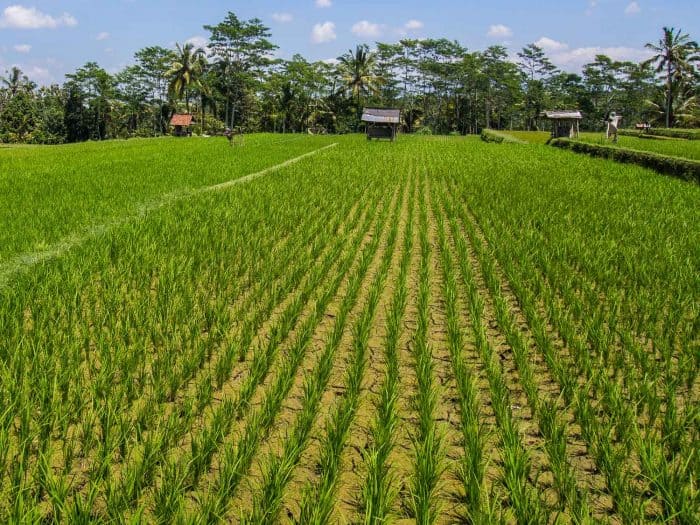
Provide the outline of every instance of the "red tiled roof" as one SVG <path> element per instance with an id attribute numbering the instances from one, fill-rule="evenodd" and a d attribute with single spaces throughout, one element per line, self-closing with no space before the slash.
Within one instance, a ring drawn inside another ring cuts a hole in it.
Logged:
<path id="1" fill-rule="evenodd" d="M 174 126 L 189 126 L 192 124 L 193 116 L 190 114 L 174 114 L 171 120 L 170 124 Z"/>

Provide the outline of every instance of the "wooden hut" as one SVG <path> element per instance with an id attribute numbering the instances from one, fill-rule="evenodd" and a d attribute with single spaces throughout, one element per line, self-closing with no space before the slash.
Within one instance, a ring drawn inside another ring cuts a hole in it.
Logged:
<path id="1" fill-rule="evenodd" d="M 174 114 L 170 121 L 170 125 L 173 126 L 173 136 L 191 136 L 192 132 L 190 128 L 193 123 L 193 115 L 189 114 Z"/>
<path id="2" fill-rule="evenodd" d="M 394 141 L 396 137 L 400 120 L 401 114 L 399 109 L 387 108 L 364 108 L 361 120 L 366 123 L 366 132 L 368 141 L 374 138 L 380 139 L 385 138 Z"/>
<path id="3" fill-rule="evenodd" d="M 552 122 L 552 138 L 578 138 L 579 134 L 579 124 L 583 117 L 579 110 L 555 110 L 553 111 L 546 111 L 542 112 L 541 116 Z"/>

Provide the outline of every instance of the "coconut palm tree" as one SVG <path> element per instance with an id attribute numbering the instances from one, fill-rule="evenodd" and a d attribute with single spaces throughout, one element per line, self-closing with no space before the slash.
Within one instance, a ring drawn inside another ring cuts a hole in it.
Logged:
<path id="1" fill-rule="evenodd" d="M 344 85 L 344 89 L 348 92 L 355 98 L 358 109 L 358 115 L 361 110 L 361 97 L 378 92 L 381 82 L 381 78 L 375 74 L 376 68 L 376 55 L 369 51 L 368 45 L 358 45 L 353 53 L 352 49 L 338 59 L 339 63 L 339 69 L 343 79 Z"/>
<path id="2" fill-rule="evenodd" d="M 15 96 L 20 90 L 25 89 L 29 92 L 37 86 L 34 83 L 30 81 L 26 75 L 24 75 L 20 68 L 15 66 L 7 73 L 7 77 L 0 77 L 0 81 L 3 83 L 10 93 L 10 97 Z"/>
<path id="3" fill-rule="evenodd" d="M 673 27 L 663 27 L 663 37 L 656 43 L 647 43 L 645 47 L 656 54 L 644 63 L 655 64 L 657 73 L 664 73 L 666 82 L 665 89 L 665 119 L 666 127 L 670 127 L 673 121 L 673 114 L 674 92 L 678 92 L 674 83 L 683 82 L 687 74 L 693 75 L 694 69 L 693 62 L 700 60 L 698 53 L 700 49 L 697 42 L 691 40 L 689 34 L 683 34 L 681 30 L 676 31 Z"/>
<path id="4" fill-rule="evenodd" d="M 206 56 L 204 52 L 201 48 L 197 48 L 191 43 L 185 43 L 184 45 L 176 44 L 176 53 L 175 58 L 168 73 L 170 79 L 169 86 L 169 90 L 172 96 L 177 99 L 182 99 L 184 95 L 188 114 L 190 109 L 189 102 L 189 88 L 192 84 L 197 85 L 202 74 L 206 63 Z"/>

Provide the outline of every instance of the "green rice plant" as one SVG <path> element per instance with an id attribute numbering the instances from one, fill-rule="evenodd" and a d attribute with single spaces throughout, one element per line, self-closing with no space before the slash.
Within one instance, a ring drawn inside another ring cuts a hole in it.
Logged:
<path id="1" fill-rule="evenodd" d="M 448 338 L 451 363 L 460 396 L 460 418 L 462 435 L 464 446 L 464 454 L 460 470 L 460 477 L 464 488 L 467 518 L 470 522 L 477 523 L 493 522 L 496 518 L 495 509 L 489 506 L 485 486 L 486 456 L 485 452 L 486 440 L 486 430 L 480 416 L 480 402 L 474 377 L 469 367 L 465 365 L 463 350 L 465 344 L 460 320 L 458 302 L 458 290 L 451 245 L 448 244 L 442 209 L 435 209 L 443 275 L 443 294 L 446 305 Z M 444 203 L 434 190 L 433 197 L 436 207 L 442 208 Z M 449 209 L 448 214 L 453 210 Z"/>
<path id="2" fill-rule="evenodd" d="M 214 455 L 229 429 L 234 416 L 241 417 L 249 407 L 248 401 L 254 393 L 256 387 L 263 381 L 269 370 L 278 347 L 294 325 L 291 315 L 298 316 L 305 301 L 304 296 L 300 294 L 295 302 L 291 303 L 281 317 L 278 329 L 274 328 L 271 336 L 265 348 L 255 352 L 249 377 L 238 392 L 237 398 L 223 403 L 231 406 L 230 414 L 223 416 L 224 424 L 218 431 L 216 425 L 209 428 L 211 433 L 202 435 L 205 443 L 210 444 L 203 455 L 198 448 L 192 450 L 192 460 L 181 459 L 188 479 L 193 476 L 193 480 L 187 484 L 190 489 L 196 486 L 202 473 L 208 470 Z M 279 377 L 279 382 L 272 389 L 277 394 L 265 399 L 270 403 L 262 410 L 268 410 L 266 414 L 254 416 L 256 421 L 267 421 L 268 425 L 272 423 L 272 417 L 277 411 L 271 407 L 282 401 L 278 394 L 291 386 L 291 379 L 303 355 L 311 333 L 311 326 L 318 321 L 324 304 L 329 301 L 352 260 L 352 256 L 359 245 L 363 232 L 362 228 L 348 247 L 350 256 L 346 256 L 331 286 L 317 303 L 314 316 L 309 317 L 305 325 L 300 330 L 300 337 L 294 347 L 295 353 L 287 372 Z M 345 239 L 339 239 L 335 249 L 327 254 L 324 265 L 317 267 L 316 275 L 307 282 L 307 294 L 314 290 L 321 282 L 330 266 L 347 242 Z M 209 512 L 214 513 L 223 511 L 225 501 L 207 503 Z M 233 489 L 234 478 L 227 474 L 226 479 L 228 490 L 219 492 L 221 498 Z M 174 485 L 165 477 L 160 491 L 168 491 Z M 253 449 L 240 448 L 242 454 L 247 454 L 245 461 L 251 462 Z M 246 436 L 259 431 L 257 426 L 249 426 Z M 252 438 L 245 437 L 243 443 L 253 446 Z M 168 517 L 161 515 L 161 520 Z M 374 228 L 379 228 L 380 222 Z"/>
<path id="3" fill-rule="evenodd" d="M 391 473 L 391 467 L 388 461 L 394 446 L 394 436 L 399 423 L 398 419 L 397 402 L 399 395 L 399 373 L 398 350 L 399 339 L 402 329 L 401 325 L 407 305 L 407 282 L 413 244 L 413 225 L 416 184 L 412 177 L 407 215 L 399 266 L 399 273 L 396 286 L 387 315 L 387 327 L 384 352 L 386 367 L 377 405 L 377 413 L 372 428 L 372 443 L 364 453 L 364 459 L 367 466 L 367 472 L 362 488 L 362 506 L 365 524 L 381 524 L 391 519 L 392 508 L 398 492 L 394 487 L 394 478 Z"/>
<path id="4" fill-rule="evenodd" d="M 4 150 L 0 153 L 5 168 L 0 179 L 0 224 L 4 225 L 0 239 L 0 265 L 19 254 L 58 248 L 73 235 L 100 231 L 99 225 L 120 220 L 125 215 L 138 215 L 162 199 L 172 199 L 198 188 L 242 177 L 331 143 L 331 138 L 280 141 L 273 134 L 251 136 L 246 148 L 233 152 L 214 141 L 196 139 L 185 144 L 172 138 L 105 143 L 99 147 L 89 144 L 77 144 L 48 148 Z M 81 169 L 75 169 L 75 159 L 80 159 Z M 108 177 L 94 175 L 108 172 Z"/>
<path id="5" fill-rule="evenodd" d="M 412 517 L 419 523 L 425 524 L 435 523 L 440 511 L 435 498 L 445 466 L 442 458 L 444 454 L 444 439 L 436 423 L 436 406 L 438 399 L 432 352 L 427 340 L 429 320 L 431 246 L 428 237 L 428 205 L 424 190 L 419 195 L 419 234 L 420 256 L 418 292 L 418 314 L 417 327 L 413 337 L 413 354 L 416 372 L 417 388 L 415 399 L 415 408 L 418 418 L 418 427 L 414 436 L 414 471 L 409 490 Z M 421 184 L 425 189 L 425 178 Z"/>
<path id="6" fill-rule="evenodd" d="M 115 377 L 114 373 L 117 369 L 117 364 L 113 358 L 113 354 L 104 352 L 99 357 L 104 360 L 103 363 L 109 363 L 109 368 L 102 367 L 98 375 L 99 381 L 96 385 L 100 389 L 96 391 L 96 399 L 100 400 L 104 398 L 105 393 L 110 391 L 106 387 Z M 92 439 L 94 425 L 90 424 L 89 419 L 84 418 L 84 426 L 85 432 L 83 432 L 84 440 L 83 445 L 85 450 L 91 450 L 99 441 L 99 434 Z M 185 420 L 176 419 L 172 419 L 171 429 L 166 434 L 167 439 L 159 441 L 161 443 L 172 442 L 174 436 L 181 432 L 181 428 L 186 428 Z M 148 410 L 149 405 L 151 406 L 150 401 L 146 400 L 146 404 L 143 405 L 144 409 L 143 416 L 145 416 L 141 425 L 141 430 L 137 430 L 137 435 L 143 435 L 143 430 L 148 431 L 147 425 L 152 424 L 155 413 Z M 201 345 L 193 347 L 194 353 L 192 354 L 194 359 L 193 363 L 201 362 L 202 349 Z M 176 370 L 185 370 L 187 366 L 191 369 L 196 368 L 196 363 L 194 367 L 183 360 L 181 368 L 179 364 L 173 368 Z M 122 370 L 134 370 L 139 368 L 134 365 L 135 361 L 132 360 L 130 364 L 125 367 L 118 367 Z M 125 441 L 120 437 L 118 448 L 124 450 Z M 97 464 L 102 469 L 105 462 L 101 459 Z M 107 426 L 103 425 L 101 426 L 111 432 L 112 424 Z M 50 414 L 60 414 L 52 408 L 52 411 L 45 411 Z M 96 477 L 93 477 L 94 482 L 99 482 L 100 474 Z M 31 368 L 23 367 L 23 373 L 31 370 Z M 42 367 L 37 370 L 50 370 L 50 367 Z M 72 355 L 68 353 L 62 353 L 61 357 Z M 198 336 L 202 332 L 196 331 L 191 331 Z M 118 306 L 115 304 L 113 309 L 118 311 Z M 103 448 L 106 453 L 111 447 Z M 106 459 L 106 454 L 102 453 L 103 459 Z M 185 302 L 183 307 L 190 308 Z M 97 470 L 93 472 L 99 473 L 102 470 Z M 139 415 L 139 421 L 143 419 Z M 124 435 L 122 432 L 116 435 Z M 22 370 L 19 366 L 17 370 Z M 112 387 L 112 392 L 116 393 Z M 47 432 L 42 431 L 44 435 Z M 119 356 L 124 355 L 120 353 Z"/>
<path id="7" fill-rule="evenodd" d="M 357 241 L 345 258 L 340 271 L 317 304 L 313 314 L 307 319 L 306 327 L 302 328 L 298 341 L 290 352 L 290 360 L 282 366 L 282 370 L 275 383 L 270 388 L 270 394 L 265 399 L 259 411 L 252 416 L 237 444 L 235 456 L 225 456 L 226 461 L 221 466 L 221 472 L 214 487 L 202 508 L 206 520 L 213 521 L 226 514 L 226 503 L 253 459 L 253 455 L 259 440 L 272 424 L 283 400 L 292 385 L 294 376 L 313 332 L 313 328 L 320 320 L 329 302 L 338 289 L 345 274 L 349 269 L 359 245 Z M 359 272 L 366 271 L 373 254 L 376 250 L 387 218 L 388 206 L 381 214 L 375 228 L 372 241 L 366 245 L 360 257 Z M 266 508 L 262 508 L 263 514 L 252 516 L 253 521 L 265 522 L 268 517 Z M 395 229 L 388 243 L 392 244 L 395 237 Z M 385 263 L 383 277 L 389 264 Z M 376 300 L 370 302 L 376 308 Z M 277 488 L 284 484 L 278 481 Z M 359 390 L 359 382 L 355 388 Z M 274 499 L 279 499 L 279 493 Z M 268 491 L 275 489 L 271 487 Z"/>
<path id="8" fill-rule="evenodd" d="M 0 522 L 184 522 L 198 519 L 227 520 L 250 508 L 244 519 L 257 522 L 280 520 L 282 507 L 298 497 L 300 523 L 324 522 L 336 518 L 339 482 L 353 466 L 343 459 L 361 399 L 371 397 L 370 429 L 354 518 L 380 524 L 411 511 L 423 523 L 453 517 L 471 522 L 520 521 L 597 521 L 694 523 L 698 505 L 698 390 L 700 325 L 697 210 L 700 188 L 632 166 L 531 145 L 494 148 L 476 138 L 407 137 L 394 144 L 369 144 L 357 136 L 325 138 L 256 136 L 235 158 L 210 142 L 162 140 L 3 150 L 0 156 L 12 175 L 0 178 L 0 282 Z M 411 419 L 403 414 L 396 346 L 405 329 L 402 313 L 413 294 L 418 298 L 419 325 L 412 346 L 417 378 L 412 477 L 397 480 L 391 463 L 395 437 Z M 421 334 L 434 329 L 445 331 L 462 458 L 444 457 L 433 353 Z M 347 389 L 321 423 L 318 414 L 336 354 L 349 351 L 353 359 L 344 379 Z M 323 432 L 320 470 L 304 493 L 296 494 L 291 482 L 318 425 Z M 307 379 L 299 380 L 309 342 L 329 300 L 339 304 L 333 326 Z M 511 390 L 513 379 L 522 386 L 539 432 L 537 453 L 523 440 Z M 379 389 L 366 394 L 368 342 L 374 330 L 386 330 Z M 246 183 L 206 192 L 203 188 L 263 170 L 332 143 L 339 145 Z M 413 212 L 404 230 L 395 205 L 378 226 L 374 219 L 397 187 Z M 279 429 L 280 412 L 293 383 L 303 404 L 288 429 Z M 552 509 L 540 493 L 542 462 L 550 467 L 559 502 Z M 460 475 L 460 501 L 447 500 L 440 486 L 446 470 Z M 567 437 L 573 437 L 596 466 L 588 475 L 572 459 Z M 641 149 L 683 148 L 679 141 L 620 137 Z M 514 366 L 504 367 L 489 335 L 496 329 L 506 338 Z M 241 485 L 254 461 L 261 461 L 261 479 L 250 483 L 251 501 L 243 503 Z M 394 255 L 371 264 L 354 243 L 365 242 Z M 261 455 L 266 436 L 284 436 L 288 437 L 277 454 Z M 498 477 L 489 475 L 490 442 L 500 460 Z M 390 306 L 382 327 L 371 313 L 384 301 Z M 422 263 L 414 277 L 407 252 L 418 249 Z M 427 316 L 435 299 L 445 313 L 444 322 Z M 405 480 L 411 500 L 397 502 L 397 489 Z M 344 267 L 345 294 L 331 292 Z M 491 402 L 496 420 L 492 423 L 482 405 Z M 352 318 L 350 349 L 342 338 Z M 495 426 L 493 441 L 484 429 Z"/>
<path id="9" fill-rule="evenodd" d="M 567 431 L 566 426 L 559 415 L 553 399 L 541 399 L 533 370 L 530 364 L 530 351 L 521 329 L 516 326 L 516 321 L 503 295 L 500 280 L 496 273 L 493 256 L 487 253 L 477 236 L 470 220 L 462 213 L 462 224 L 477 255 L 494 301 L 496 318 L 514 355 L 520 381 L 545 442 L 545 446 L 562 507 L 567 506 L 580 521 L 585 521 L 590 515 L 587 502 L 576 485 L 575 476 L 569 463 L 566 450 Z"/>
<path id="10" fill-rule="evenodd" d="M 669 175 L 693 182 L 700 183 L 700 160 L 677 157 L 636 149 L 629 149 L 621 147 L 566 139 L 554 139 L 550 144 L 556 147 L 563 148 L 579 153 L 583 153 L 598 157 L 615 160 L 624 163 L 630 163 L 649 168 L 663 174 Z"/>
<path id="11" fill-rule="evenodd" d="M 343 301 L 323 353 L 311 378 L 305 382 L 302 409 L 292 429 L 291 434 L 287 437 L 282 455 L 270 458 L 263 470 L 264 485 L 260 490 L 261 499 L 253 501 L 253 511 L 249 517 L 244 517 L 243 521 L 253 523 L 266 523 L 276 520 L 284 489 L 309 437 L 321 397 L 329 381 L 333 363 L 333 357 L 339 345 L 348 315 L 356 301 L 362 282 L 366 275 L 374 253 L 373 251 L 365 251 L 361 257 L 354 274 L 351 278 Z M 397 216 L 393 216 L 392 225 L 387 237 L 386 246 L 380 269 L 380 275 L 386 276 L 394 249 L 398 230 Z M 389 494 L 382 491 L 382 497 Z M 371 244 L 374 249 L 378 248 L 375 244 Z"/>
<path id="12" fill-rule="evenodd" d="M 503 469 L 502 482 L 509 495 L 509 503 L 518 519 L 523 519 L 528 516 L 537 522 L 546 521 L 546 511 L 542 506 L 529 481 L 531 467 L 527 452 L 522 445 L 511 410 L 510 395 L 499 366 L 495 362 L 494 351 L 487 337 L 483 323 L 484 304 L 475 282 L 474 272 L 470 265 L 470 260 L 466 244 L 457 229 L 453 225 L 453 235 L 459 257 L 459 266 L 462 282 L 467 290 L 473 334 L 477 350 L 481 354 L 489 384 L 492 404 L 498 425 L 498 431 L 503 446 L 501 453 L 503 460 Z"/>
<path id="13" fill-rule="evenodd" d="M 327 421 L 324 435 L 322 439 L 319 467 L 320 476 L 316 483 L 307 485 L 303 492 L 300 515 L 295 521 L 299 523 L 327 523 L 331 516 L 341 467 L 341 455 L 358 406 L 363 376 L 366 365 L 366 356 L 370 329 L 375 315 L 381 291 L 384 285 L 391 260 L 397 231 L 397 221 L 394 220 L 387 247 L 379 268 L 369 288 L 365 305 L 353 328 L 352 363 L 346 374 L 345 381 L 345 395 L 333 409 Z M 396 208 L 395 216 L 397 218 L 400 202 L 399 198 Z M 380 236 L 375 236 L 374 242 L 378 242 Z"/>
<path id="14" fill-rule="evenodd" d="M 700 130 L 696 129 L 663 128 L 653 128 L 646 132 L 641 132 L 634 130 L 620 130 L 619 133 L 623 136 L 648 137 L 652 139 L 665 138 L 670 138 L 690 140 L 700 140 Z"/>
<path id="15" fill-rule="evenodd" d="M 620 136 L 617 143 L 612 143 L 604 138 L 604 134 L 582 133 L 578 140 L 595 144 L 608 145 L 615 147 L 656 153 L 669 156 L 696 160 L 700 160 L 700 143 L 681 139 L 657 139 L 647 136 L 643 136 L 646 138 L 627 136 Z"/>

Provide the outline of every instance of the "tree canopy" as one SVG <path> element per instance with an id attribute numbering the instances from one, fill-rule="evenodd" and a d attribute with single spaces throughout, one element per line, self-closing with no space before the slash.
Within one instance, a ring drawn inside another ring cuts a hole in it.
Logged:
<path id="1" fill-rule="evenodd" d="M 136 51 L 133 64 L 112 75 L 93 61 L 66 75 L 64 84 L 38 87 L 16 66 L 0 78 L 0 142 L 54 143 L 167 134 L 169 118 L 177 111 L 194 113 L 197 133 L 216 133 L 233 126 L 249 131 L 296 132 L 347 132 L 357 130 L 362 105 L 401 108 L 405 132 L 474 134 L 484 128 L 536 129 L 543 109 L 580 109 L 584 115 L 583 128 L 600 130 L 611 110 L 623 115 L 627 126 L 641 120 L 668 127 L 700 125 L 700 109 L 698 105 L 700 49 L 691 36 L 677 29 L 664 27 L 659 40 L 647 44 L 652 58 L 639 64 L 598 55 L 578 72 L 565 72 L 556 67 L 543 49 L 532 42 L 513 55 L 502 45 L 471 52 L 455 41 L 439 38 L 358 45 L 333 61 L 310 61 L 297 54 L 287 61 L 275 57 L 278 47 L 272 40 L 271 31 L 258 19 L 242 20 L 231 11 L 217 24 L 204 26 L 210 37 L 201 50 L 191 43 L 177 44 L 174 50 L 152 45 Z"/>

